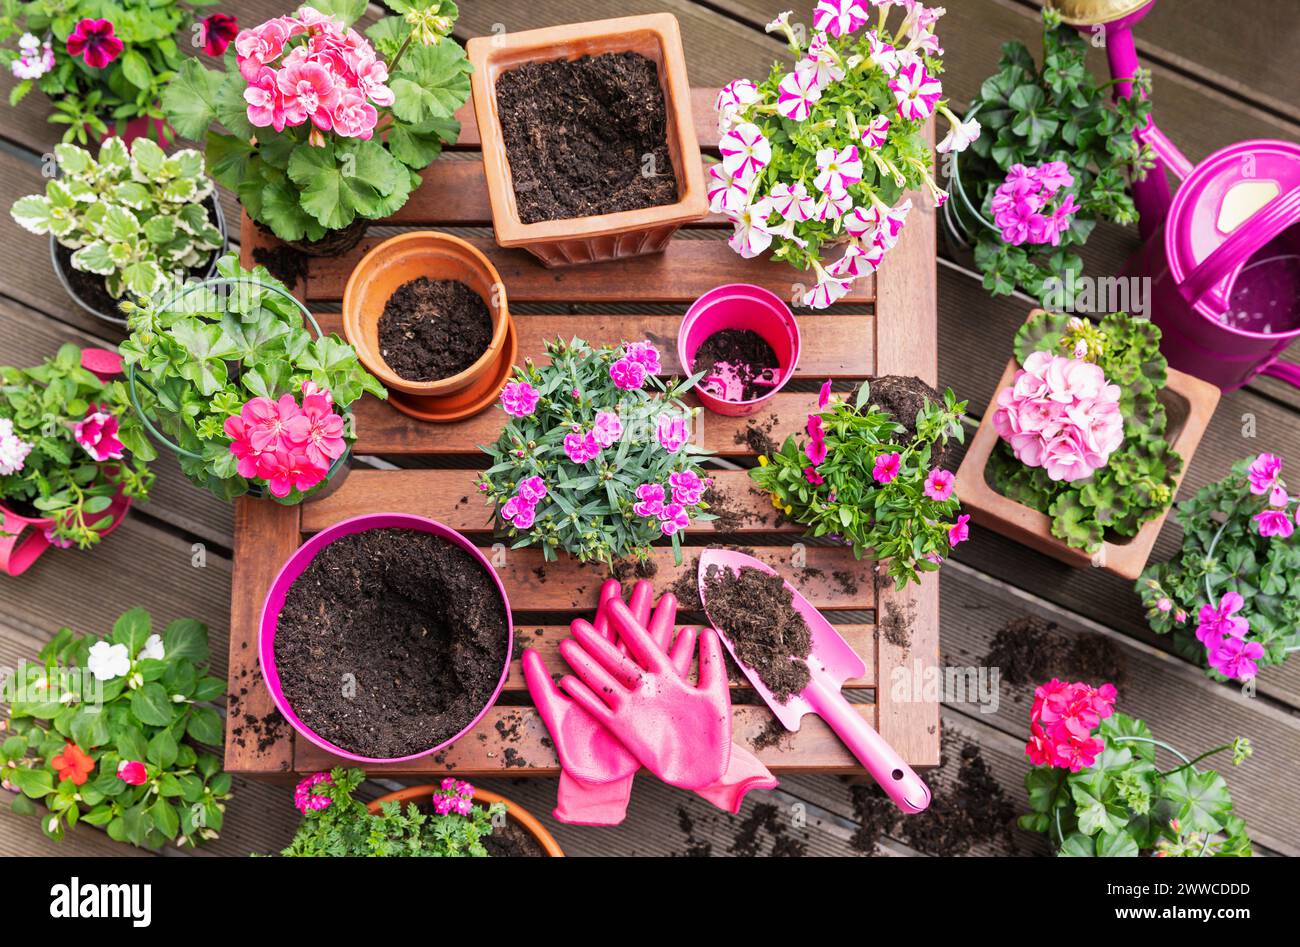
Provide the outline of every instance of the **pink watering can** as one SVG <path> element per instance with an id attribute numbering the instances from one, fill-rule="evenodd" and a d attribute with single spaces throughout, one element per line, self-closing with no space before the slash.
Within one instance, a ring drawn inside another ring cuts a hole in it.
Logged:
<path id="1" fill-rule="evenodd" d="M 1145 245 L 1129 263 L 1128 274 L 1151 279 L 1152 320 L 1162 329 L 1162 349 L 1172 367 L 1199 376 L 1229 391 L 1243 386 L 1260 373 L 1300 386 L 1300 365 L 1277 360 L 1283 351 L 1300 336 L 1300 144 L 1271 140 L 1249 140 L 1225 147 L 1194 166 L 1152 122 L 1134 135 L 1155 153 L 1156 167 L 1132 187 Z M 1131 28 L 1153 8 L 1156 0 L 1050 0 L 1065 22 L 1090 35 L 1102 33 L 1117 97 L 1133 96 L 1132 80 L 1139 66 Z M 1166 173 L 1171 172 L 1181 183 L 1172 195 Z"/>

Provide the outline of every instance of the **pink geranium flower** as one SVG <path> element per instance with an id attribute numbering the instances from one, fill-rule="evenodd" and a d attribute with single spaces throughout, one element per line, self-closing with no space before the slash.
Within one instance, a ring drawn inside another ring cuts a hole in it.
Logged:
<path id="1" fill-rule="evenodd" d="M 878 483 L 888 484 L 898 477 L 901 464 L 901 455 L 897 452 L 883 453 L 876 457 L 873 469 L 873 477 Z"/>
<path id="2" fill-rule="evenodd" d="M 656 438 L 665 451 L 674 453 L 681 449 L 689 440 L 689 431 L 686 417 L 677 411 L 665 411 L 659 415 L 656 425 Z"/>
<path id="3" fill-rule="evenodd" d="M 948 540 L 950 547 L 954 547 L 960 543 L 966 541 L 969 537 L 969 524 L 970 515 L 962 514 L 957 517 L 956 523 L 949 529 Z"/>
<path id="4" fill-rule="evenodd" d="M 513 417 L 522 417 L 531 415 L 535 411 L 540 395 L 532 385 L 527 382 L 514 382 L 505 386 L 501 396 L 500 401 L 506 413 Z"/>
<path id="5" fill-rule="evenodd" d="M 330 468 L 333 461 L 343 456 L 346 448 L 344 419 L 333 411 L 331 403 L 327 396 L 316 394 L 303 396 L 302 414 L 307 422 L 307 432 L 304 449 L 311 462 L 318 467 Z"/>
<path id="6" fill-rule="evenodd" d="M 1227 678 L 1245 682 L 1255 677 L 1258 672 L 1257 660 L 1264 656 L 1265 649 L 1259 642 L 1237 637 L 1226 637 L 1215 646 L 1207 651 L 1207 659 L 1211 667 Z"/>
<path id="7" fill-rule="evenodd" d="M 235 38 L 236 56 L 239 71 L 246 81 L 253 81 L 263 66 L 276 60 L 281 54 L 295 27 L 302 25 L 286 17 L 267 21 L 255 28 L 241 31 Z"/>
<path id="8" fill-rule="evenodd" d="M 1238 592 L 1230 591 L 1223 595 L 1218 606 L 1207 604 L 1202 605 L 1198 614 L 1197 638 L 1208 647 L 1225 637 L 1244 637 L 1249 631 L 1249 622 L 1236 614 L 1244 607 L 1244 599 Z"/>
<path id="9" fill-rule="evenodd" d="M 638 516 L 658 518 L 663 514 L 665 502 L 665 491 L 663 486 L 659 484 L 647 483 L 639 486 L 634 490 L 639 502 L 633 505 L 633 512 Z"/>
<path id="10" fill-rule="evenodd" d="M 286 128 L 286 116 L 283 108 L 275 71 L 271 67 L 263 66 L 249 82 L 243 93 L 248 121 L 255 127 L 272 127 L 278 132 Z"/>
<path id="11" fill-rule="evenodd" d="M 1294 533 L 1294 525 L 1291 518 L 1286 511 L 1278 509 L 1267 509 L 1257 514 L 1253 517 L 1259 533 L 1263 537 L 1275 537 L 1288 538 Z"/>
<path id="12" fill-rule="evenodd" d="M 339 102 L 341 91 L 329 69 L 317 62 L 300 61 L 286 63 L 277 76 L 277 83 L 282 99 L 282 105 L 289 125 L 298 125 L 310 120 L 319 130 L 328 131 L 333 128 L 333 111 Z"/>
<path id="13" fill-rule="evenodd" d="M 901 67 L 894 78 L 890 80 L 889 87 L 894 94 L 899 114 L 904 120 L 923 122 L 932 114 L 942 94 L 942 86 L 938 80 L 928 75 L 923 64 L 918 62 Z"/>
<path id="14" fill-rule="evenodd" d="M 74 439 L 97 462 L 122 459 L 124 450 L 123 443 L 118 439 L 119 423 L 117 417 L 106 410 L 106 406 L 91 404 L 81 421 L 74 424 L 73 429 Z"/>
<path id="15" fill-rule="evenodd" d="M 378 117 L 377 109 L 358 91 L 346 90 L 340 94 L 331 114 L 331 121 L 335 132 L 341 136 L 367 140 L 371 139 Z"/>
<path id="16" fill-rule="evenodd" d="M 82 58 L 86 65 L 94 69 L 103 69 L 120 56 L 124 49 L 124 42 L 115 35 L 113 23 L 106 19 L 82 18 L 68 36 L 66 44 L 67 51 L 74 58 Z"/>
<path id="17" fill-rule="evenodd" d="M 995 192 L 991 205 L 995 224 L 1001 229 L 1003 241 L 1014 246 L 1027 243 L 1059 245 L 1060 237 L 1070 226 L 1077 207 L 1072 193 L 1057 199 L 1058 192 L 1073 185 L 1074 179 L 1064 162 L 1057 161 L 1031 167 L 1019 163 L 1012 165 L 1002 183 Z"/>
<path id="18" fill-rule="evenodd" d="M 246 434 L 252 447 L 259 452 L 282 447 L 300 446 L 306 443 L 310 432 L 310 422 L 303 414 L 292 394 L 285 393 L 276 402 L 264 397 L 251 398 L 241 409 L 241 415 L 246 423 Z"/>
<path id="19" fill-rule="evenodd" d="M 610 366 L 609 371 L 610 377 L 621 390 L 635 390 L 641 388 L 645 382 L 646 376 L 646 368 L 640 363 L 625 357 L 617 360 Z"/>
<path id="20" fill-rule="evenodd" d="M 1105 684 L 1095 689 L 1084 683 L 1069 683 L 1055 679 L 1037 688 L 1031 712 L 1031 736 L 1025 750 L 1033 765 L 1063 768 L 1076 772 L 1092 765 L 1105 747 L 1104 740 L 1092 735 L 1102 719 L 1112 716 L 1117 693 L 1113 685 Z"/>
<path id="21" fill-rule="evenodd" d="M 955 487 L 955 476 L 947 470 L 936 468 L 929 473 L 924 485 L 924 494 L 931 499 L 940 502 L 947 501 L 953 494 Z"/>
<path id="22" fill-rule="evenodd" d="M 266 482 L 267 488 L 274 496 L 282 498 L 289 495 L 294 489 L 305 493 L 323 481 L 329 468 L 313 463 L 304 450 L 277 448 L 261 452 L 257 460 L 257 476 Z"/>
<path id="23" fill-rule="evenodd" d="M 1262 496 L 1271 493 L 1281 480 L 1282 459 L 1270 453 L 1260 453 L 1252 462 L 1247 471 L 1250 493 Z"/>

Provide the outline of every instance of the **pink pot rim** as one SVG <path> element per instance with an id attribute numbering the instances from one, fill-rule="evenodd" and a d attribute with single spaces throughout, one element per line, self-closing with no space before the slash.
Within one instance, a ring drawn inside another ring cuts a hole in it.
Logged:
<path id="1" fill-rule="evenodd" d="M 392 512 L 359 515 L 336 523 L 312 536 L 287 559 L 278 572 L 265 597 L 259 623 L 258 655 L 261 672 L 276 707 L 297 733 L 325 751 L 353 762 L 383 764 L 409 761 L 436 753 L 460 739 L 473 729 L 496 703 L 509 675 L 513 649 L 513 620 L 508 597 L 500 576 L 483 553 L 458 531 L 436 521 L 411 514 Z M 507 621 L 507 652 L 501 675 L 490 698 L 466 726 L 450 738 L 425 750 L 399 757 L 383 758 L 361 756 L 337 746 L 315 732 L 296 715 L 283 692 L 275 663 L 273 643 L 279 615 L 288 589 L 321 550 L 340 537 L 379 528 L 410 528 L 437 535 L 454 543 L 469 552 L 493 578 L 504 607 Z"/>
<path id="2" fill-rule="evenodd" d="M 693 360 L 689 359 L 686 352 L 686 343 L 689 328 L 720 299 L 743 295 L 757 299 L 774 308 L 783 315 L 793 335 L 794 356 L 788 365 L 783 366 L 779 382 L 765 394 L 753 399 L 737 401 L 729 401 L 699 390 L 697 385 L 696 393 L 706 405 L 715 402 L 739 408 L 754 408 L 769 400 L 781 391 L 794 375 L 801 351 L 801 337 L 797 319 L 787 303 L 778 295 L 767 288 L 747 283 L 730 283 L 713 288 L 696 299 L 684 314 L 677 336 L 677 349 L 679 361 L 687 376 L 693 373 Z"/>

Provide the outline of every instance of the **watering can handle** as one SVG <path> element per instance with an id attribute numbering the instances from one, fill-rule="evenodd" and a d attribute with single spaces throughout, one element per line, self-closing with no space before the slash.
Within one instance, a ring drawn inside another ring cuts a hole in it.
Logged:
<path id="1" fill-rule="evenodd" d="M 1261 374 L 1276 378 L 1296 388 L 1300 388 L 1300 365 L 1282 361 L 1275 361 L 1262 369 Z"/>
<path id="2" fill-rule="evenodd" d="M 1222 280 L 1231 269 L 1245 262 L 1259 247 L 1264 246 L 1300 219 L 1300 184 L 1277 199 L 1270 202 L 1237 227 L 1234 232 L 1191 271 L 1181 285 L 1180 290 L 1185 299 L 1193 305 Z"/>

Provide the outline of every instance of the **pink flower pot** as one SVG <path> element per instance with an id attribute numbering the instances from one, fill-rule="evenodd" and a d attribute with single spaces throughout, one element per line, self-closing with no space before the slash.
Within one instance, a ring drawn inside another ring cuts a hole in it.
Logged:
<path id="1" fill-rule="evenodd" d="M 458 740 L 475 727 L 496 701 L 507 679 L 513 643 L 513 625 L 508 598 L 498 573 L 482 553 L 464 536 L 444 525 L 422 517 L 399 513 L 364 514 L 339 522 L 316 534 L 294 552 L 279 571 L 266 597 L 261 616 L 258 649 L 262 674 L 276 707 L 297 732 L 327 752 L 356 763 L 393 763 L 416 759 L 435 753 Z M 318 735 L 297 716 L 285 696 L 276 667 L 274 644 L 279 618 L 289 588 L 322 549 L 341 537 L 379 528 L 401 528 L 431 533 L 459 546 L 473 556 L 494 580 L 505 610 L 508 636 L 506 656 L 497 685 L 492 695 L 472 721 L 452 737 L 417 753 L 390 759 L 365 757 L 347 751 Z"/>
<path id="2" fill-rule="evenodd" d="M 754 414 L 785 385 L 793 375 L 800 354 L 800 337 L 797 323 L 791 310 L 779 296 L 764 288 L 747 284 L 728 284 L 713 289 L 696 300 L 684 316 L 677 340 L 679 361 L 688 375 L 693 373 L 695 355 L 704 341 L 717 332 L 727 329 L 751 330 L 761 336 L 776 352 L 781 368 L 777 383 L 763 396 L 746 401 L 727 401 L 697 386 L 694 390 L 704 406 L 717 414 L 733 417 Z"/>

